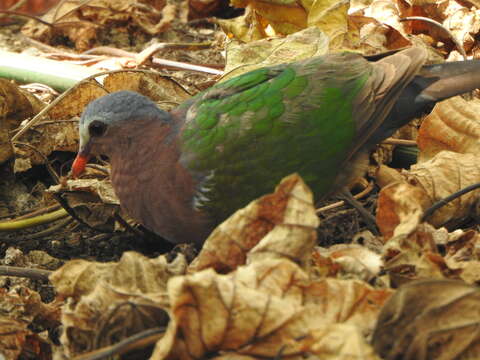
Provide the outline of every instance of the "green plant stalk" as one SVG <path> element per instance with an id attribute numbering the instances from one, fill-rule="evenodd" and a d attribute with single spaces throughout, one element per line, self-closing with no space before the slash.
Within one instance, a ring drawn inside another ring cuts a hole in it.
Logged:
<path id="1" fill-rule="evenodd" d="M 97 70 L 83 66 L 76 65 L 64 62 L 52 60 L 4 51 L 0 51 L 0 77 L 16 81 L 20 83 L 42 83 L 62 92 L 73 86 L 79 81 L 98 72 Z"/>
<path id="2" fill-rule="evenodd" d="M 68 216 L 68 213 L 62 208 L 55 211 L 45 214 L 30 218 L 19 220 L 13 220 L 0 222 L 0 232 L 15 231 L 55 221 Z"/>

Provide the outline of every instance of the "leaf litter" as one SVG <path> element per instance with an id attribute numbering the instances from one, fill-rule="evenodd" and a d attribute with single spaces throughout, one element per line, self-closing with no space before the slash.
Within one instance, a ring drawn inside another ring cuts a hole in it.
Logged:
<path id="1" fill-rule="evenodd" d="M 240 14 L 221 1 L 97 1 L 82 4 L 74 1 L 61 2 L 42 17 L 50 26 L 31 19 L 22 29 L 33 52 L 64 61 L 84 62 L 103 70 L 154 67 L 159 57 L 221 70 L 222 76 L 169 67 L 161 69 L 161 75 L 125 71 L 79 85 L 32 126 L 28 121 L 47 105 L 43 100 L 55 94 L 33 85 L 20 88 L 6 80 L 2 86 L 2 169 L 1 188 L 9 189 L 10 196 L 0 196 L 0 215 L 7 219 L 38 216 L 31 211 L 53 206 L 60 195 L 84 225 L 68 222 L 1 235 L 2 265 L 29 270 L 44 269 L 43 273 L 13 276 L 0 266 L 0 309 L 1 353 L 8 359 L 25 358 L 27 353 L 45 359 L 76 356 L 121 343 L 139 334 L 153 334 L 126 357 L 161 359 L 219 358 L 426 359 L 468 359 L 478 354 L 478 290 L 473 286 L 480 281 L 480 264 L 477 203 L 479 191 L 472 191 L 446 204 L 425 220 L 422 214 L 435 202 L 478 181 L 478 95 L 454 98 L 438 104 L 429 116 L 399 131 L 397 136 L 418 142 L 418 161 L 408 169 L 398 170 L 385 165 L 394 156 L 391 145 L 381 147 L 372 157 L 370 175 L 383 189 L 369 193 L 365 202 L 374 208 L 381 237 L 365 231 L 354 210 L 334 208 L 318 214 L 310 190 L 296 174 L 283 179 L 273 194 L 267 194 L 232 215 L 212 233 L 198 255 L 185 246 L 172 249 L 152 238 L 139 238 L 136 225 L 121 212 L 108 180 L 108 161 L 101 160 L 80 180 L 65 179 L 69 162 L 78 145 L 76 119 L 87 103 L 111 90 L 130 89 L 149 96 L 167 110 L 210 85 L 258 67 L 344 50 L 373 54 L 412 45 L 426 47 L 430 63 L 478 56 L 479 16 L 475 1 L 398 1 L 394 0 L 281 2 L 275 1 L 232 1 L 232 5 L 246 10 L 233 19 L 217 17 L 220 10 L 236 15 Z M 139 54 L 153 42 L 210 44 L 206 47 L 166 48 L 143 63 L 111 51 L 118 47 Z M 111 48 L 99 55 L 74 53 L 104 46 Z M 15 130 L 29 128 L 11 144 Z M 31 39 L 49 44 L 42 48 Z"/>

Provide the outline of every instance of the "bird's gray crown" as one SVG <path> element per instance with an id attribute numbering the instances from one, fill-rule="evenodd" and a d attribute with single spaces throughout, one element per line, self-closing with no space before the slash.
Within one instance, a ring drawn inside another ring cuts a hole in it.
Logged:
<path id="1" fill-rule="evenodd" d="M 90 122 L 94 120 L 100 120 L 108 124 L 137 119 L 152 119 L 168 121 L 170 117 L 168 113 L 158 108 L 154 102 L 148 98 L 138 93 L 131 91 L 118 91 L 104 96 L 93 101 L 87 106 L 82 115 L 80 121 L 82 125 Z"/>

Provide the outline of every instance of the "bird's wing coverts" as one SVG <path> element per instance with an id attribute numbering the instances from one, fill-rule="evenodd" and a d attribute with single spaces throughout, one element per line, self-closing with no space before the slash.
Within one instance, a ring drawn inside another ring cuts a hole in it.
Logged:
<path id="1" fill-rule="evenodd" d="M 195 206 L 208 212 L 218 220 L 245 205 L 251 199 L 271 191 L 281 178 L 293 172 L 298 172 L 317 194 L 323 195 L 333 188 L 338 174 L 384 120 L 399 94 L 417 72 L 422 61 L 414 59 L 419 53 L 413 48 L 382 59 L 375 63 L 370 63 L 358 54 L 342 53 L 312 58 L 300 62 L 259 69 L 221 83 L 198 95 L 180 108 L 180 112 L 185 111 L 186 117 L 180 136 L 182 151 L 181 162 L 199 177 L 198 195 L 195 199 Z"/>

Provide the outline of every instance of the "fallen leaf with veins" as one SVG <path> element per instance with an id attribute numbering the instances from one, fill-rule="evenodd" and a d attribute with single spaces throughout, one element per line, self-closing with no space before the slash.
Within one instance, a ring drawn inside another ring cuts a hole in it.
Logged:
<path id="1" fill-rule="evenodd" d="M 133 252 L 126 252 L 118 263 L 98 263 L 82 260 L 71 260 L 51 275 L 50 280 L 55 287 L 58 297 L 67 299 L 62 309 L 62 324 L 64 328 L 61 339 L 66 356 L 71 356 L 115 343 L 120 338 L 129 336 L 152 327 L 165 326 L 168 321 L 168 300 L 166 290 L 168 280 L 173 276 L 183 274 L 186 267 L 186 262 L 183 256 L 178 256 L 174 261 L 169 263 L 165 256 L 150 259 Z M 119 323 L 123 324 L 120 328 L 115 325 Z"/>
<path id="2" fill-rule="evenodd" d="M 306 266 L 311 256 L 312 249 L 316 241 L 316 229 L 319 223 L 313 202 L 313 194 L 297 173 L 283 179 L 272 194 L 266 195 L 252 202 L 244 208 L 239 210 L 214 230 L 204 244 L 200 253 L 189 267 L 189 272 L 195 272 L 208 268 L 213 268 L 219 272 L 225 273 L 233 270 L 247 261 L 260 258 L 283 257 L 291 259 Z"/>
<path id="3" fill-rule="evenodd" d="M 410 170 L 401 172 L 404 181 L 391 184 L 383 188 L 379 195 L 376 219 L 380 230 L 386 239 L 413 231 L 418 224 L 424 211 L 434 203 L 454 193 L 467 186 L 480 182 L 480 165 L 477 160 L 477 155 L 442 151 L 428 161 L 413 165 Z M 469 216 L 480 195 L 480 190 L 475 190 L 449 202 L 426 220 L 435 226 L 439 226 L 451 221 Z"/>
<path id="4" fill-rule="evenodd" d="M 423 121 L 419 130 L 417 141 L 420 152 L 418 156 L 418 161 L 423 162 L 429 160 L 441 151 L 446 150 L 461 153 L 465 153 L 476 154 L 480 153 L 480 100 L 478 99 L 467 101 L 460 96 L 456 96 L 436 104 L 433 110 Z"/>
<path id="5" fill-rule="evenodd" d="M 385 306 L 380 314 L 372 342 L 375 349 L 383 359 L 389 360 L 398 359 L 410 360 L 427 359 L 474 359 L 480 350 L 480 336 L 477 330 L 480 322 L 478 315 L 480 308 L 480 292 L 478 287 L 467 285 L 461 281 L 443 280 L 425 280 L 412 282 L 398 289 Z"/>
<path id="6" fill-rule="evenodd" d="M 316 247 L 313 255 L 314 266 L 311 271 L 320 273 L 331 276 L 336 276 L 342 278 L 352 278 L 362 280 L 368 282 L 378 275 L 383 264 L 380 255 L 363 246 L 355 244 L 338 244 L 325 248 Z"/>
<path id="7" fill-rule="evenodd" d="M 436 241 L 439 236 L 444 236 L 445 229 L 434 229 L 431 225 L 424 223 L 417 226 L 408 234 L 404 234 L 391 238 L 385 245 L 383 251 L 384 270 L 388 273 L 392 286 L 398 287 L 406 282 L 417 279 L 438 278 L 451 278 L 458 279 L 461 272 L 461 270 L 449 267 L 446 261 L 442 256 L 438 249 Z"/>
<path id="8" fill-rule="evenodd" d="M 203 358 L 207 353 L 234 351 L 238 354 L 255 357 L 273 357 L 282 349 L 282 355 L 299 360 L 303 354 L 312 353 L 323 358 L 347 359 L 346 354 L 364 354 L 366 359 L 376 359 L 360 334 L 366 335 L 372 331 L 378 311 L 390 294 L 390 290 L 375 290 L 361 281 L 328 279 L 309 282 L 308 276 L 298 265 L 286 259 L 264 259 L 241 267 L 227 275 L 217 274 L 211 269 L 188 275 L 172 278 L 168 284 L 171 308 L 171 320 L 166 335 L 157 344 L 151 359 L 155 360 L 173 356 L 182 359 Z M 344 340 L 332 343 L 330 348 L 322 341 L 325 332 L 332 328 L 339 330 L 338 335 L 342 340 L 355 333 L 355 341 L 347 346 Z M 340 324 L 352 326 L 348 328 L 335 326 Z M 355 343 L 358 348 L 351 348 Z"/>

